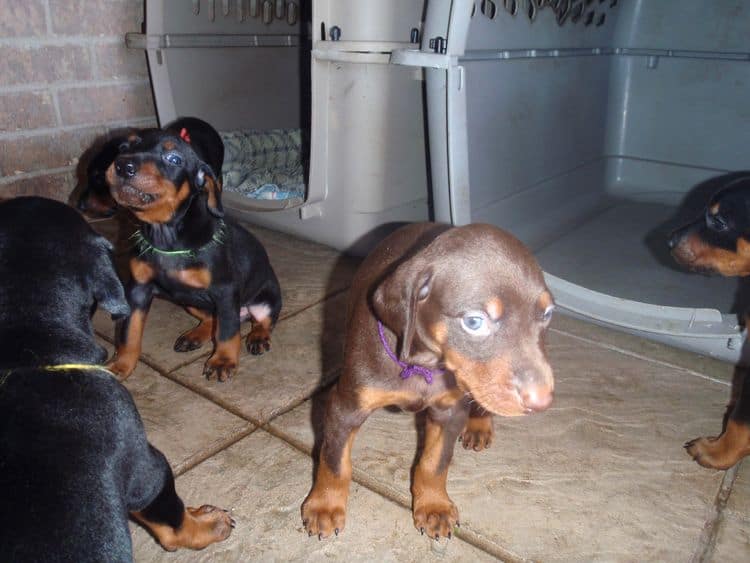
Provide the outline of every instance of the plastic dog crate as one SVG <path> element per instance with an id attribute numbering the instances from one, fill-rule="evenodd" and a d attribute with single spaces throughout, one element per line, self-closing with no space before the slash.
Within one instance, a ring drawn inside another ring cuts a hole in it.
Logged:
<path id="1" fill-rule="evenodd" d="M 377 227 L 389 222 L 433 219 L 455 223 L 490 222 L 512 231 L 536 252 L 560 307 L 577 316 L 729 360 L 737 360 L 742 341 L 734 310 L 736 280 L 687 274 L 672 263 L 666 250 L 666 236 L 671 227 L 698 214 L 715 177 L 750 167 L 750 114 L 747 103 L 750 75 L 750 7 L 743 0 L 405 0 L 192 0 L 146 1 L 146 34 L 129 34 L 128 45 L 147 49 L 159 119 L 165 123 L 180 115 L 196 115 L 218 126 L 227 142 L 224 206 L 247 220 L 361 254 L 376 240 Z"/>

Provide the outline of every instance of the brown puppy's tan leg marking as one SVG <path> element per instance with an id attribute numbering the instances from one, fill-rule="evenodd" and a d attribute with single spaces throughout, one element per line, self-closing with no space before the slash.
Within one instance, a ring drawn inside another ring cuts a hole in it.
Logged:
<path id="1" fill-rule="evenodd" d="M 213 315 L 192 307 L 185 307 L 186 311 L 200 321 L 198 325 L 180 335 L 174 345 L 175 352 L 188 352 L 199 348 L 213 337 L 215 320 Z"/>
<path id="2" fill-rule="evenodd" d="M 458 523 L 458 510 L 447 494 L 446 485 L 448 466 L 452 452 L 453 443 L 446 443 L 445 427 L 435 422 L 428 416 L 426 420 L 424 450 L 414 471 L 412 488 L 413 502 L 413 518 L 415 527 L 422 533 L 427 533 L 429 537 L 436 539 L 443 537 L 451 538 L 453 527 Z"/>
<path id="3" fill-rule="evenodd" d="M 302 506 L 302 514 L 303 524 L 310 535 L 316 535 L 320 538 L 325 538 L 333 534 L 338 535 L 345 527 L 346 510 L 352 473 L 351 454 L 352 445 L 357 431 L 357 428 L 350 432 L 340 453 L 338 464 L 338 472 L 328 465 L 326 459 L 331 452 L 322 450 L 313 488 Z"/>
<path id="4" fill-rule="evenodd" d="M 180 527 L 176 529 L 168 525 L 161 523 L 150 522 L 139 512 L 131 512 L 132 516 L 147 527 L 157 539 L 165 550 L 174 551 L 178 548 L 183 547 L 194 549 L 202 549 L 211 544 L 226 539 L 230 534 L 234 523 L 226 511 L 210 505 L 204 505 L 198 508 L 189 507 L 185 509 L 183 521 Z"/>
<path id="5" fill-rule="evenodd" d="M 353 441 L 359 428 L 373 410 L 369 407 L 374 404 L 376 408 L 390 404 L 389 394 L 376 389 L 345 389 L 346 373 L 333 388 L 329 397 L 324 422 L 324 434 L 314 486 L 302 505 L 301 512 L 304 525 L 309 535 L 316 535 L 321 539 L 333 534 L 337 535 L 344 529 L 348 496 L 352 473 L 351 452 Z M 373 402 L 364 407 L 361 400 L 363 393 Z M 374 400 L 379 391 L 382 396 L 379 402 Z"/>
<path id="6" fill-rule="evenodd" d="M 136 309 L 132 311 L 127 323 L 126 333 L 124 341 L 117 348 L 115 356 L 105 367 L 118 376 L 120 380 L 126 379 L 134 370 L 140 357 L 143 332 L 147 315 L 144 311 Z"/>
<path id="7" fill-rule="evenodd" d="M 725 432 L 719 437 L 702 437 L 691 441 L 685 444 L 687 451 L 697 463 L 704 467 L 718 469 L 729 469 L 745 456 L 750 455 L 750 425 L 730 419 L 727 424 Z"/>

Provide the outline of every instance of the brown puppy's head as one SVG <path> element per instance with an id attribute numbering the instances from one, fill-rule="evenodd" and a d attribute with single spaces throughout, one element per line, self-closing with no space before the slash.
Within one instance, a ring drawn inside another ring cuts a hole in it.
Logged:
<path id="1" fill-rule="evenodd" d="M 118 204 L 130 210 L 141 220 L 147 223 L 169 223 L 179 210 L 185 209 L 195 195 L 205 194 L 208 210 L 216 217 L 224 216 L 220 200 L 220 185 L 211 167 L 201 160 L 189 142 L 178 136 L 169 135 L 160 130 L 146 131 L 143 136 L 131 135 L 119 149 L 119 154 L 107 170 L 106 177 L 112 196 Z"/>
<path id="2" fill-rule="evenodd" d="M 551 403 L 554 386 L 553 374 L 544 350 L 544 336 L 554 308 L 553 299 L 545 284 L 542 272 L 531 253 L 516 238 L 491 225 L 474 224 L 445 231 L 434 239 L 428 246 L 400 264 L 379 283 L 372 295 L 372 305 L 377 317 L 400 337 L 400 360 L 410 363 L 433 363 L 436 356 L 454 373 L 459 387 L 470 394 L 485 409 L 501 416 L 515 416 L 545 409 Z"/>
<path id="3" fill-rule="evenodd" d="M 744 176 L 733 180 L 725 187 L 713 196 L 703 216 L 697 220 L 674 232 L 668 242 L 672 255 L 678 263 L 686 266 L 692 270 L 707 273 L 718 273 L 725 276 L 750 276 L 750 176 Z"/>

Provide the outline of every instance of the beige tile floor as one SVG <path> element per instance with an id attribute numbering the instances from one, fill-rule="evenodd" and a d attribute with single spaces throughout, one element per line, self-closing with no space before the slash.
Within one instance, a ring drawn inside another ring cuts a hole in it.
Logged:
<path id="1" fill-rule="evenodd" d="M 208 382 L 201 374 L 209 348 L 182 355 L 171 350 L 176 337 L 195 322 L 177 306 L 158 301 L 149 315 L 141 363 L 126 383 L 139 408 L 151 442 L 167 454 L 177 476 L 177 489 L 188 504 L 213 503 L 231 510 L 238 524 L 230 539 L 200 552 L 165 553 L 140 527 L 132 526 L 136 561 L 477 561 L 501 559 L 512 561 L 750 561 L 750 461 L 725 473 L 704 469 L 690 460 L 681 447 L 685 439 L 717 432 L 728 395 L 732 366 L 560 316 L 553 323 L 547 347 L 558 385 L 554 405 L 545 413 L 518 419 L 495 419 L 496 440 L 488 451 L 477 453 L 457 448 L 447 487 L 461 514 L 462 526 L 451 541 L 434 542 L 414 530 L 409 509 L 409 475 L 416 445 L 416 429 L 413 415 L 381 411 L 372 416 L 358 434 L 353 453 L 355 471 L 346 529 L 338 538 L 321 541 L 305 535 L 298 510 L 312 483 L 313 422 L 319 419 L 327 384 L 337 376 L 341 360 L 343 315 L 348 283 L 357 263 L 327 248 L 251 227 L 264 243 L 282 285 L 285 304 L 270 353 L 258 358 L 244 354 L 233 382 Z M 112 324 L 105 315 L 96 315 L 95 326 L 103 341 L 112 342 Z M 111 234 L 110 223 L 94 225 Z"/>

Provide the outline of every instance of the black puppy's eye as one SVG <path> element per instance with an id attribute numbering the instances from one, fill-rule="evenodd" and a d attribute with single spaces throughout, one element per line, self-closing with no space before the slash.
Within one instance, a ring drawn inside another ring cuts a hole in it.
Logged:
<path id="1" fill-rule="evenodd" d="M 706 218 L 706 222 L 709 227 L 714 230 L 720 232 L 727 231 L 729 228 L 728 222 L 724 218 L 717 214 L 707 213 Z"/>
<path id="2" fill-rule="evenodd" d="M 163 157 L 169 163 L 173 165 L 179 166 L 181 165 L 183 161 L 181 156 L 175 153 L 169 153 Z"/>
<path id="3" fill-rule="evenodd" d="M 129 143 L 126 141 L 119 144 L 118 149 L 120 151 L 123 151 L 129 148 Z"/>

